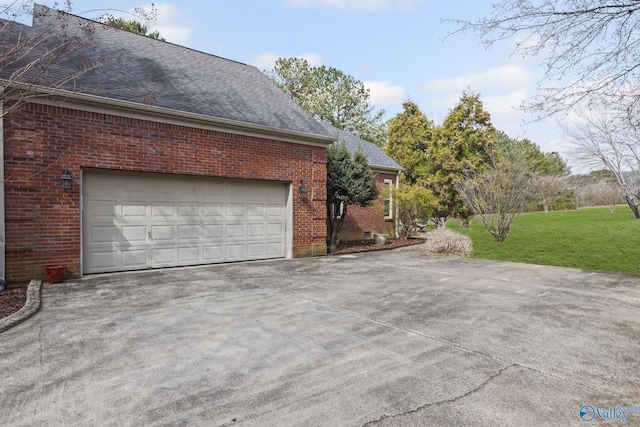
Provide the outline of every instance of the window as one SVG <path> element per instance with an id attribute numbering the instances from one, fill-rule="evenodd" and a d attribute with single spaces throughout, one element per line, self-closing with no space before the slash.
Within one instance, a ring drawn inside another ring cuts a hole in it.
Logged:
<path id="1" fill-rule="evenodd" d="M 344 202 L 340 202 L 340 205 L 332 204 L 331 203 L 331 207 L 333 218 L 341 218 L 344 213 Z"/>
<path id="2" fill-rule="evenodd" d="M 384 183 L 384 198 L 385 196 L 384 205 L 384 215 L 385 219 L 392 219 L 393 217 L 392 192 L 391 194 L 392 189 L 393 181 L 385 178 Z"/>

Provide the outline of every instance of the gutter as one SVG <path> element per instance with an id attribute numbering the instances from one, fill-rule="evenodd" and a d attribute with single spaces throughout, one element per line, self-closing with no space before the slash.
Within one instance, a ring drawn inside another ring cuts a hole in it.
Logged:
<path id="1" fill-rule="evenodd" d="M 380 166 L 372 164 L 369 164 L 370 169 L 374 172 L 383 173 L 385 173 L 399 176 L 399 174 L 405 169 L 394 167 L 384 166 Z"/>

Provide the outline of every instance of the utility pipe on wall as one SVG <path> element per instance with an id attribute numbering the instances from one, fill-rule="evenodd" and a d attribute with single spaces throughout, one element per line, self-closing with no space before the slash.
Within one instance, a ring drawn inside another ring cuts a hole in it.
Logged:
<path id="1" fill-rule="evenodd" d="M 6 271 L 5 268 L 5 245 L 6 241 L 5 230 L 5 190 L 4 151 L 4 138 L 3 119 L 4 113 L 2 100 L 4 92 L 4 88 L 0 85 L 0 279 L 4 280 Z"/>

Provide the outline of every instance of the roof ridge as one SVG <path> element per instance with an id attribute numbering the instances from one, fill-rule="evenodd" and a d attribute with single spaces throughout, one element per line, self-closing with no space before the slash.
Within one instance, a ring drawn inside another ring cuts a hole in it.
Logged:
<path id="1" fill-rule="evenodd" d="M 167 44 L 181 49 L 185 49 L 196 53 L 205 55 L 226 61 L 253 68 L 258 68 L 243 62 L 227 58 L 186 46 L 180 45 L 169 41 L 157 39 L 136 32 L 121 28 L 111 26 L 102 22 L 75 14 L 36 3 L 34 7 L 32 26 L 25 24 L 21 24 L 32 28 L 36 28 L 36 23 L 41 24 L 42 22 L 41 18 L 48 15 L 46 13 L 53 12 L 63 14 L 72 18 L 84 21 L 88 23 L 100 25 L 106 30 L 122 31 L 128 34 L 140 37 L 144 37 L 155 42 Z M 38 15 L 36 12 L 36 8 L 43 10 Z M 101 9 L 93 9 L 97 11 Z M 91 11 L 83 12 L 81 13 L 86 13 Z"/>

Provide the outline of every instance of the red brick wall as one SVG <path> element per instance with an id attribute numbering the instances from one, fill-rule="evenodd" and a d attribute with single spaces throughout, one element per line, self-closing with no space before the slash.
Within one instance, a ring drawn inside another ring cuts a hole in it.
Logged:
<path id="1" fill-rule="evenodd" d="M 27 104 L 4 117 L 5 192 L 6 226 L 6 281 L 20 282 L 43 277 L 43 266 L 50 263 L 64 263 L 68 265 L 68 278 L 80 275 L 81 220 L 79 176 L 83 167 L 140 172 L 150 172 L 219 177 L 284 181 L 293 183 L 293 256 L 321 255 L 325 253 L 326 148 L 227 133 L 36 104 Z M 75 178 L 71 191 L 62 190 L 59 185 L 62 168 L 68 168 Z M 298 195 L 298 186 L 302 178 L 309 191 L 309 199 L 302 201 Z"/>
<path id="2" fill-rule="evenodd" d="M 371 239 L 375 233 L 385 233 L 395 237 L 395 223 L 393 219 L 384 219 L 384 201 L 383 192 L 384 180 L 392 180 L 395 187 L 397 177 L 395 174 L 381 173 L 376 173 L 376 179 L 380 193 L 378 200 L 371 206 L 365 208 L 355 205 L 348 206 L 347 213 L 340 235 L 340 239 L 344 241 L 349 240 L 363 240 L 365 231 L 371 231 Z"/>

